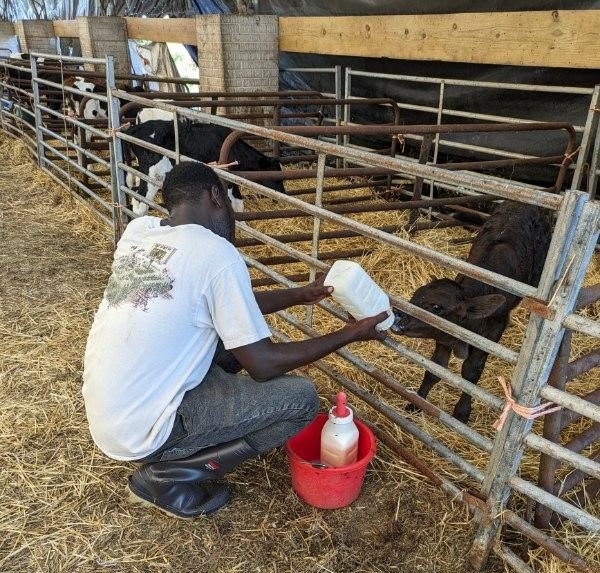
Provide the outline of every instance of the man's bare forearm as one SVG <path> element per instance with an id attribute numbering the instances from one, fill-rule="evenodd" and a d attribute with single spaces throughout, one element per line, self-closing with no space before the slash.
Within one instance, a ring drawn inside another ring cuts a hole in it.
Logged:
<path id="1" fill-rule="evenodd" d="M 288 288 L 257 292 L 254 293 L 259 308 L 264 315 L 269 314 L 300 304 L 304 303 L 301 296 L 301 288 Z"/>
<path id="2" fill-rule="evenodd" d="M 252 344 L 232 349 L 234 356 L 253 378 L 260 381 L 268 380 L 300 367 L 310 364 L 352 342 L 371 340 L 383 340 L 386 334 L 377 330 L 376 326 L 386 318 L 387 313 L 383 312 L 376 316 L 349 323 L 339 330 L 319 337 L 296 342 L 282 343 L 274 343 L 267 338 Z"/>
<path id="3" fill-rule="evenodd" d="M 252 345 L 252 352 L 246 352 L 246 347 L 242 347 L 232 350 L 233 354 L 253 378 L 260 381 L 267 380 L 284 374 L 292 370 L 312 363 L 335 351 L 356 339 L 351 328 L 343 328 L 337 331 L 315 338 L 285 343 L 274 343 L 266 339 Z"/>

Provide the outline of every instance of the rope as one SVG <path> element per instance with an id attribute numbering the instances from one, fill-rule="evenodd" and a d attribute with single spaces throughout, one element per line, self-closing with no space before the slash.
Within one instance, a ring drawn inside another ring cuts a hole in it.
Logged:
<path id="1" fill-rule="evenodd" d="M 504 391 L 506 402 L 504 408 L 499 417 L 493 425 L 494 429 L 500 431 L 503 427 L 511 410 L 520 416 L 528 420 L 532 420 L 547 414 L 560 410 L 563 406 L 553 406 L 553 403 L 547 402 L 534 407 L 527 407 L 519 405 L 513 397 L 511 384 L 501 375 L 498 379 Z"/>
<path id="2" fill-rule="evenodd" d="M 217 160 L 206 164 L 207 165 L 214 168 L 226 170 L 233 166 L 235 166 L 239 164 L 238 160 L 231 162 L 223 164 L 218 164 Z"/>
<path id="3" fill-rule="evenodd" d="M 594 108 L 590 108 L 590 111 L 595 112 L 600 112 L 600 108 L 596 107 L 592 107 Z"/>
<path id="4" fill-rule="evenodd" d="M 123 124 L 118 127 L 115 128 L 111 127 L 107 129 L 107 138 L 111 138 L 119 131 L 123 129 L 125 129 L 131 126 L 130 122 Z"/>
<path id="5" fill-rule="evenodd" d="M 578 146 L 575 150 L 570 153 L 566 153 L 564 154 L 564 158 L 562 164 L 563 165 L 568 162 L 571 162 L 572 157 L 578 153 L 581 147 L 582 146 Z"/>

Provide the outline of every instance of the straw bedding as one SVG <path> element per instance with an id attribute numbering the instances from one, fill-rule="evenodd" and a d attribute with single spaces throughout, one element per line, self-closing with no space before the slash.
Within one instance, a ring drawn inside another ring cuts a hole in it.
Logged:
<path id="1" fill-rule="evenodd" d="M 89 326 L 108 276 L 111 257 L 111 236 L 90 214 L 32 165 L 22 145 L 11 139 L 0 140 L 0 189 L 2 252 L 0 327 L 3 343 L 0 349 L 0 491 L 0 571 L 153 571 L 158 570 L 224 572 L 413 571 L 449 573 L 469 571 L 465 556 L 473 534 L 473 525 L 458 504 L 453 504 L 411 468 L 382 448 L 369 471 L 362 497 L 352 507 L 334 512 L 317 511 L 299 502 L 291 490 L 285 457 L 281 450 L 243 465 L 230 477 L 234 495 L 231 505 L 212 517 L 184 523 L 128 503 L 124 485 L 132 466 L 106 459 L 94 448 L 87 430 L 81 396 L 81 360 Z M 322 250 L 360 247 L 372 251 L 359 260 L 388 290 L 407 297 L 433 273 L 451 273 L 361 238 L 328 241 Z M 411 388 L 418 387 L 423 370 L 395 357 L 378 343 L 356 344 L 351 348 Z M 359 412 L 387 429 L 435 468 L 466 486 L 473 485 L 418 443 L 354 400 Z M 409 416 L 480 468 L 483 456 L 418 412 Z M 445 229 L 418 234 L 417 241 L 464 257 L 469 247 L 450 243 L 468 233 L 460 229 Z M 351 379 L 400 409 L 404 402 L 337 358 L 328 361 Z M 598 560 L 597 541 L 568 526 L 555 533 L 564 542 Z M 295 220 L 256 223 L 256 227 L 274 233 L 313 229 L 311 220 Z M 475 401 L 471 426 L 491 438 L 494 414 Z M 569 569 L 539 549 L 528 553 L 542 573 L 559 573 Z M 519 309 L 502 342 L 518 349 L 527 315 Z M 449 411 L 459 395 L 441 382 L 431 393 L 432 400 Z M 355 218 L 377 225 L 400 223 L 405 217 L 397 213 L 359 215 Z M 494 374 L 510 372 L 498 361 L 491 359 L 481 383 L 497 393 Z M 335 389 L 315 368 L 310 369 L 325 403 Z M 324 332 L 339 326 L 336 320 L 317 309 L 314 327 Z M 535 478 L 537 455 L 527 452 L 520 474 Z M 579 391 L 590 391 L 596 383 L 590 374 L 572 385 Z M 600 269 L 596 260 L 587 278 L 591 283 L 600 281 Z M 432 344 L 425 341 L 407 341 L 410 346 L 429 353 Z M 576 337 L 575 354 L 585 353 L 592 345 Z M 276 268 L 284 273 L 305 272 L 303 264 Z M 277 254 L 266 246 L 247 249 L 253 255 Z M 248 199 L 248 208 L 272 205 L 270 200 Z M 299 335 L 275 318 L 274 325 L 298 339 Z M 504 570 L 493 557 L 487 571 Z M 525 557 L 527 548 L 514 546 Z"/>

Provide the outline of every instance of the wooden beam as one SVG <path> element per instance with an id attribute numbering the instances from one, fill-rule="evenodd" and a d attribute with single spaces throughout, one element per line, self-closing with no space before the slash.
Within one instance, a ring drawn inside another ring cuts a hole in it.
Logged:
<path id="1" fill-rule="evenodd" d="M 583 68 L 600 68 L 600 10 L 570 10 L 566 11 L 507 12 L 418 15 L 328 17 L 283 17 L 279 19 L 279 46 L 281 51 L 369 57 L 508 65 Z"/>
<path id="2" fill-rule="evenodd" d="M 79 36 L 77 20 L 56 20 L 53 22 L 54 32 L 57 37 L 77 37 Z"/>
<path id="3" fill-rule="evenodd" d="M 126 17 L 128 37 L 131 39 L 138 39 L 149 40 L 157 42 L 170 42 L 197 45 L 195 18 L 142 18 Z"/>

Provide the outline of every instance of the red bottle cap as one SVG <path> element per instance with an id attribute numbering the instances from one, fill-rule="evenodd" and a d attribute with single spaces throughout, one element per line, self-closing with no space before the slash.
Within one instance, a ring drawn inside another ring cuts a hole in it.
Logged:
<path id="1" fill-rule="evenodd" d="M 346 404 L 347 398 L 345 392 L 338 392 L 336 399 L 336 407 L 334 413 L 335 417 L 342 418 L 347 416 L 351 413 Z"/>

